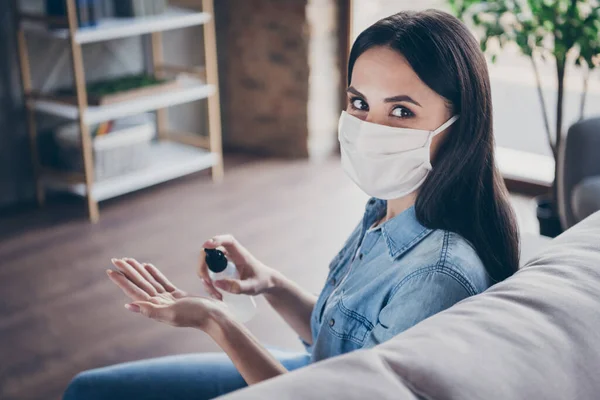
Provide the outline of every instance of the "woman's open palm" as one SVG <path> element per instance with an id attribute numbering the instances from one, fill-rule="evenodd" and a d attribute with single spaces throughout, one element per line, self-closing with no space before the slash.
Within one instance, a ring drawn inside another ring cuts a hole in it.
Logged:
<path id="1" fill-rule="evenodd" d="M 154 266 L 150 264 L 143 264 L 131 258 L 125 259 L 113 259 L 112 263 L 119 271 L 107 270 L 108 277 L 134 302 L 124 305 L 128 310 L 139 313 L 152 319 L 175 326 L 184 327 L 195 327 L 205 330 L 209 328 L 211 322 L 217 317 L 222 318 L 228 314 L 227 306 L 223 302 L 205 297 L 191 295 L 176 287 Z"/>

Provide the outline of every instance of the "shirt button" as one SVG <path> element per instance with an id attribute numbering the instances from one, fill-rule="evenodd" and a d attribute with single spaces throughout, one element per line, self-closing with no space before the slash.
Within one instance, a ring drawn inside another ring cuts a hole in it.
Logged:
<path id="1" fill-rule="evenodd" d="M 333 286 L 335 286 L 337 282 L 335 278 L 333 278 L 330 280 L 330 284 Z"/>
<path id="2" fill-rule="evenodd" d="M 363 258 L 363 253 L 360 253 L 359 256 L 359 260 L 362 260 Z"/>
<path id="3" fill-rule="evenodd" d="M 335 325 L 335 321 L 332 317 L 332 319 L 330 319 L 329 324 L 330 327 L 333 327 Z"/>

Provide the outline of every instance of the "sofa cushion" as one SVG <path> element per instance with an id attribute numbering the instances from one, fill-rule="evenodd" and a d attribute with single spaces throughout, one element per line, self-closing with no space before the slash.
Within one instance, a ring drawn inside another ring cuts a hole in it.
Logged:
<path id="1" fill-rule="evenodd" d="M 416 399 L 593 399 L 600 398 L 600 248 L 600 213 L 596 213 L 554 240 L 549 246 L 512 277 L 479 295 L 466 299 L 453 307 L 422 322 L 387 342 L 370 350 L 362 350 L 322 362 L 230 395 L 225 399 Z"/>

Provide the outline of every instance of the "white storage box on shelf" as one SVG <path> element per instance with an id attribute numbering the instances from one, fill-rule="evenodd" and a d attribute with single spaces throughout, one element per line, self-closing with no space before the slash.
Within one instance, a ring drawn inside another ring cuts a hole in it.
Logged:
<path id="1" fill-rule="evenodd" d="M 150 160 L 151 143 L 156 131 L 153 115 L 149 114 L 142 114 L 115 120 L 110 133 L 93 138 L 93 152 L 95 180 L 100 181 L 145 168 Z M 63 126 L 57 130 L 55 136 L 61 159 L 65 167 L 75 171 L 83 172 L 83 161 L 81 153 L 80 136 L 78 124 L 74 123 Z"/>

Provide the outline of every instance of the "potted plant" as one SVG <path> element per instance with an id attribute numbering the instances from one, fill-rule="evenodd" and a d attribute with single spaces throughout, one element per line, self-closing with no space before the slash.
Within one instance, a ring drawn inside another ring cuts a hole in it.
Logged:
<path id="1" fill-rule="evenodd" d="M 464 20 L 470 20 L 481 32 L 480 42 L 483 51 L 491 55 L 492 62 L 496 60 L 497 51 L 509 42 L 516 43 L 523 54 L 529 58 L 535 75 L 537 90 L 548 140 L 555 162 L 555 177 L 550 194 L 538 197 L 538 217 L 541 233 L 547 236 L 555 236 L 561 232 L 556 202 L 557 196 L 556 176 L 559 169 L 559 153 L 563 140 L 563 116 L 564 82 L 567 69 L 572 62 L 585 69 L 583 87 L 580 102 L 580 118 L 583 118 L 590 71 L 597 65 L 600 52 L 600 2 L 595 0 L 447 0 L 457 16 Z M 543 93 L 538 65 L 540 60 L 555 63 L 557 94 L 555 108 L 556 112 L 554 121 L 549 120 L 546 100 Z M 497 46 L 488 46 L 494 41 Z"/>

